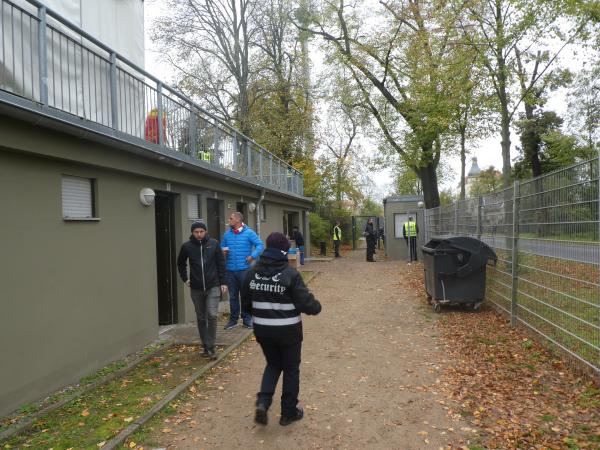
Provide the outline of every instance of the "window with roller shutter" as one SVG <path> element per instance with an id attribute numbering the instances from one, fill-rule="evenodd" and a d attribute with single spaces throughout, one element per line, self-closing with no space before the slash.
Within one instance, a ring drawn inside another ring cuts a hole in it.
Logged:
<path id="1" fill-rule="evenodd" d="M 94 193 L 95 195 L 95 179 L 63 175 L 62 180 L 62 214 L 64 219 L 89 219 L 96 218 Z"/>

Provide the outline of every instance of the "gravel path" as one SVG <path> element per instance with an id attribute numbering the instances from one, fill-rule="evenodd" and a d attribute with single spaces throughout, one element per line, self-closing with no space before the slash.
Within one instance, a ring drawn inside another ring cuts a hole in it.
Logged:
<path id="1" fill-rule="evenodd" d="M 435 317 L 402 279 L 406 266 L 403 262 L 366 263 L 364 253 L 357 251 L 346 257 L 327 263 L 313 263 L 306 270 L 318 270 L 319 274 L 309 286 L 323 305 L 323 312 L 317 317 L 304 317 L 304 340 L 302 356 L 300 401 L 305 410 L 305 419 L 286 427 L 278 426 L 279 402 L 275 401 L 269 413 L 269 424 L 264 428 L 253 423 L 254 402 L 265 360 L 256 341 L 247 342 L 238 352 L 238 356 L 208 380 L 208 389 L 189 402 L 180 406 L 178 412 L 169 418 L 162 430 L 155 429 L 149 439 L 169 448 L 278 449 L 342 448 L 357 449 L 433 449 L 457 447 L 471 432 L 459 418 L 448 414 L 448 401 L 437 391 L 444 365 L 449 363 L 435 335 Z"/>

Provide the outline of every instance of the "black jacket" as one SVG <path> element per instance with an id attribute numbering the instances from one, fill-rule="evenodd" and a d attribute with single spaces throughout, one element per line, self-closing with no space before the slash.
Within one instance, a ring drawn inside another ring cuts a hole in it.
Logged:
<path id="1" fill-rule="evenodd" d="M 374 227 L 372 223 L 367 223 L 365 228 L 364 235 L 366 236 L 366 240 L 370 242 L 375 242 L 376 240 L 376 235 Z"/>
<path id="2" fill-rule="evenodd" d="M 315 315 L 321 312 L 321 305 L 308 290 L 300 274 L 296 269 L 289 267 L 286 253 L 276 249 L 267 249 L 263 253 L 255 267 L 249 270 L 241 289 L 241 297 L 243 306 L 253 315 L 253 323 L 254 333 L 258 342 L 276 342 L 280 344 L 294 344 L 303 340 L 301 313 Z"/>
<path id="3" fill-rule="evenodd" d="M 301 232 L 299 231 L 294 231 L 292 234 L 291 239 L 295 241 L 296 242 L 296 246 L 299 247 L 305 245 L 304 238 Z"/>
<path id="4" fill-rule="evenodd" d="M 187 267 L 188 258 L 190 265 L 190 285 L 192 289 L 207 290 L 217 286 L 226 284 L 225 258 L 218 242 L 207 235 L 203 240 L 199 241 L 191 235 L 189 240 L 182 245 L 177 260 L 177 265 L 181 279 L 185 282 L 188 280 Z"/>

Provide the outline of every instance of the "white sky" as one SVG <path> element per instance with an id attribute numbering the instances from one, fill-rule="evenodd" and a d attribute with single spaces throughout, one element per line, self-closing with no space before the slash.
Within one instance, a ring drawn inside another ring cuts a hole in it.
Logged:
<path id="1" fill-rule="evenodd" d="M 146 0 L 144 4 L 145 10 L 145 53 L 146 57 L 145 64 L 147 71 L 167 83 L 171 83 L 173 79 L 173 72 L 168 64 L 164 61 L 149 37 L 149 30 L 154 19 L 160 15 L 165 6 L 160 0 Z M 467 158 L 467 173 L 471 164 L 470 157 L 477 156 L 478 164 L 481 169 L 485 169 L 492 165 L 498 169 L 502 168 L 502 162 L 499 129 L 497 134 L 479 142 L 471 142 L 468 147 L 472 149 Z M 393 168 L 389 168 L 370 175 L 375 185 L 373 190 L 376 198 L 381 199 L 386 195 L 391 194 L 391 185 L 393 178 Z M 563 90 L 552 93 L 545 109 L 555 111 L 562 116 L 566 110 L 566 98 Z M 458 156 L 449 159 L 449 164 L 454 173 L 452 178 L 441 185 L 440 189 L 450 188 L 456 191 L 460 177 L 460 160 Z M 316 80 L 322 67 L 322 56 L 314 43 L 311 44 L 312 74 L 313 82 Z M 562 61 L 567 61 L 572 69 L 581 65 L 581 61 L 575 58 L 571 52 L 565 50 L 562 57 Z M 513 133 L 511 137 L 511 161 L 516 155 L 516 147 L 518 143 L 518 136 Z M 377 148 L 369 148 L 368 141 L 362 140 L 363 150 L 368 154 L 373 154 Z"/>

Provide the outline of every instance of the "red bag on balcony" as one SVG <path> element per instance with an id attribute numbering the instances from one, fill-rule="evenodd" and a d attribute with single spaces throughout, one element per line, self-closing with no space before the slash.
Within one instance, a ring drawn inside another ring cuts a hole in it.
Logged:
<path id="1" fill-rule="evenodd" d="M 154 107 L 149 113 L 146 119 L 145 126 L 145 140 L 154 143 L 158 144 L 159 142 L 158 135 L 159 137 L 158 114 L 158 109 Z M 163 134 L 163 142 L 166 142 L 166 128 L 167 122 L 166 118 L 166 113 L 163 112 L 162 120 Z"/>

